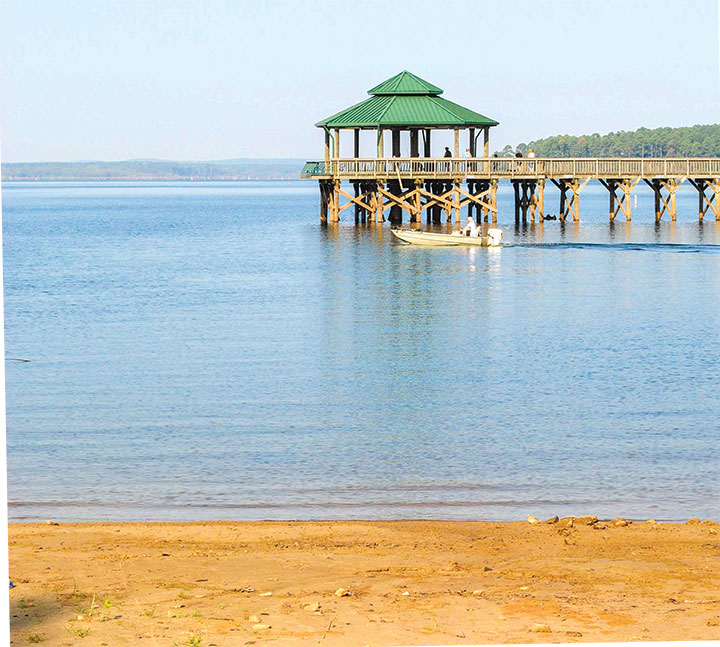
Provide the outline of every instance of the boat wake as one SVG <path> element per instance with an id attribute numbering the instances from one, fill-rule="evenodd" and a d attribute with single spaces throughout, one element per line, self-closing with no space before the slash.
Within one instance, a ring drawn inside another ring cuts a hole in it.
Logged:
<path id="1" fill-rule="evenodd" d="M 514 248 L 512 247 L 535 249 L 562 250 L 568 249 L 573 250 L 578 249 L 584 249 L 604 251 L 645 252 L 661 252 L 703 254 L 720 254 L 720 245 L 712 244 L 653 243 L 541 243 L 507 242 L 503 244 L 503 248 Z"/>

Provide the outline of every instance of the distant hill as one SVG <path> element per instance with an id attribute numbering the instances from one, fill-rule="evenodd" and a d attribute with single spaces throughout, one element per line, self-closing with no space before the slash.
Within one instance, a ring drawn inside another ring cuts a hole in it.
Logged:
<path id="1" fill-rule="evenodd" d="M 605 135 L 594 134 L 577 136 L 565 135 L 557 135 L 519 144 L 515 147 L 507 146 L 501 151 L 496 152 L 501 156 L 513 156 L 518 147 L 525 156 L 531 147 L 537 157 L 720 157 L 720 124 L 672 128 L 666 127 L 653 129 L 641 128 L 637 130 L 612 132 Z"/>
<path id="2" fill-rule="evenodd" d="M 192 161 L 183 162 L 149 159 L 112 162 L 95 161 L 65 162 L 2 163 L 2 180 L 230 180 L 253 179 L 298 179 L 305 160 L 295 159 L 238 159 L 200 162 Z"/>

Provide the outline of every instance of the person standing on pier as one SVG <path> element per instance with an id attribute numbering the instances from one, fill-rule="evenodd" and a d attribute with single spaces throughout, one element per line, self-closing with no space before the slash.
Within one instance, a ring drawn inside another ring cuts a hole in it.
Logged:
<path id="1" fill-rule="evenodd" d="M 444 157 L 446 158 L 450 158 L 452 157 L 452 153 L 449 148 L 450 147 L 445 147 Z"/>

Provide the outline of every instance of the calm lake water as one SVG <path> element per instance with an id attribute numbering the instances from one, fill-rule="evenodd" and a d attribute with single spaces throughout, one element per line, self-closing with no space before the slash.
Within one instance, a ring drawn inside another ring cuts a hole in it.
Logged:
<path id="1" fill-rule="evenodd" d="M 696 192 L 683 186 L 678 224 L 653 225 L 651 192 L 639 190 L 632 224 L 607 225 L 607 191 L 588 185 L 581 197 L 582 223 L 515 229 L 509 187 L 503 186 L 498 206 L 508 245 L 501 249 L 417 248 L 394 243 L 388 227 L 355 227 L 348 215 L 338 228 L 320 227 L 318 187 L 314 182 L 227 182 L 223 183 L 6 183 L 3 187 L 3 214 L 6 356 L 6 362 L 9 519 L 14 520 L 140 520 L 398 518 L 505 520 L 583 513 L 644 519 L 720 518 L 720 334 L 720 227 L 713 220 L 698 226 Z M 557 211 L 555 191 L 548 190 L 549 211 Z"/>

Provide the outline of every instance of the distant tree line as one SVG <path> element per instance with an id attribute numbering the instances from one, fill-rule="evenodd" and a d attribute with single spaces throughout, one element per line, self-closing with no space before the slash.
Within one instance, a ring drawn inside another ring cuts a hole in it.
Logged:
<path id="1" fill-rule="evenodd" d="M 159 160 L 136 160 L 113 162 L 92 161 L 84 162 L 58 162 L 2 163 L 2 180 L 223 180 L 246 179 L 298 179 L 304 160 L 280 159 L 239 159 L 213 162 L 178 162 Z"/>
<path id="2" fill-rule="evenodd" d="M 625 131 L 611 132 L 605 135 L 595 134 L 581 136 L 559 135 L 518 144 L 515 148 L 509 145 L 497 153 L 500 157 L 513 157 L 518 148 L 525 157 L 530 149 L 539 157 L 720 157 L 720 124 L 673 128 L 666 127 L 653 129 L 643 128 L 633 131 Z"/>

